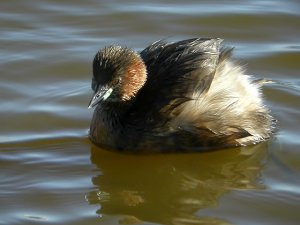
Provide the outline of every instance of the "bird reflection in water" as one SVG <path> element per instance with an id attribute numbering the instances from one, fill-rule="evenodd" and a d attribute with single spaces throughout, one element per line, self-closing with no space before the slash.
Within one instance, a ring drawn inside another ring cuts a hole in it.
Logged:
<path id="1" fill-rule="evenodd" d="M 263 143 L 258 145 L 241 149 L 241 151 L 235 149 L 199 154 L 168 154 L 138 155 L 122 154 L 115 152 L 105 151 L 93 146 L 91 150 L 91 162 L 96 165 L 99 170 L 99 174 L 92 178 L 92 182 L 97 189 L 87 194 L 87 198 L 90 204 L 99 204 L 99 210 L 96 212 L 102 217 L 112 217 L 119 220 L 118 223 L 123 224 L 139 224 L 145 222 L 164 224 L 202 224 L 206 222 L 217 224 L 222 224 L 227 221 L 221 218 L 217 219 L 208 217 L 199 216 L 199 210 L 217 207 L 220 197 L 233 190 L 245 190 L 260 189 L 264 187 L 259 182 L 259 178 L 266 156 L 267 143 Z"/>

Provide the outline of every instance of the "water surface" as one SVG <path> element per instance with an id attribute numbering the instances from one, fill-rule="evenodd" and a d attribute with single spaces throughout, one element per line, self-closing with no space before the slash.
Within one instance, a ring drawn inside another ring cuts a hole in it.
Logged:
<path id="1" fill-rule="evenodd" d="M 148 3 L 137 1 L 62 1 L 38 0 L 20 1 L 2 1 L 0 16 L 0 71 L 1 75 L 0 90 L 0 165 L 1 174 L 0 189 L 0 224 L 195 224 L 299 224 L 300 220 L 300 148 L 299 131 L 300 109 L 300 63 L 300 2 L 291 0 L 283 1 L 228 1 L 224 3 L 216 1 L 159 1 Z M 177 154 L 140 156 L 119 154 L 98 148 L 89 141 L 87 135 L 92 112 L 86 108 L 90 98 L 91 62 L 97 50 L 106 45 L 117 43 L 140 50 L 157 39 L 166 38 L 177 40 L 191 37 L 219 37 L 225 39 L 224 43 L 235 48 L 234 57 L 247 67 L 249 73 L 258 78 L 266 78 L 275 81 L 264 88 L 265 102 L 279 122 L 279 129 L 274 139 L 256 146 L 202 154 Z"/>

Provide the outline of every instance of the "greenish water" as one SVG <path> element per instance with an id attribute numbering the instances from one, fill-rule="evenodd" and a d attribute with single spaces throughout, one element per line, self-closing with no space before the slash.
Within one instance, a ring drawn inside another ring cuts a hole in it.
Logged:
<path id="1" fill-rule="evenodd" d="M 0 16 L 0 78 L 0 224 L 175 224 L 273 224 L 300 224 L 300 194 L 300 122 L 300 41 L 300 2 L 291 0 L 283 1 L 231 1 L 227 2 L 207 1 L 170 1 L 146 3 L 138 1 L 72 1 L 2 1 Z M 157 39 L 166 38 L 177 40 L 190 37 L 208 37 L 225 38 L 225 44 L 235 47 L 235 57 L 247 66 L 248 72 L 258 78 L 267 78 L 275 81 L 264 88 L 265 102 L 279 122 L 278 132 L 273 140 L 251 147 L 201 154 L 122 155 L 97 148 L 88 139 L 87 135 L 92 112 L 87 106 L 92 94 L 90 88 L 92 59 L 97 50 L 106 45 L 117 43 L 140 50 Z"/>

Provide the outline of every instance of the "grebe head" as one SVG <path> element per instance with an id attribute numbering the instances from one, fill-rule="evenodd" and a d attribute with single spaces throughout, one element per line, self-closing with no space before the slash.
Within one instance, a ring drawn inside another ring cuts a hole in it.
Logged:
<path id="1" fill-rule="evenodd" d="M 128 48 L 119 46 L 109 46 L 97 52 L 93 62 L 93 73 L 92 84 L 91 86 L 94 92 L 94 95 L 89 104 L 89 109 L 95 106 L 99 103 L 104 101 L 115 102 L 123 102 L 128 101 L 135 97 L 138 91 L 141 89 L 145 82 L 147 76 L 146 67 L 143 61 L 138 53 Z"/>

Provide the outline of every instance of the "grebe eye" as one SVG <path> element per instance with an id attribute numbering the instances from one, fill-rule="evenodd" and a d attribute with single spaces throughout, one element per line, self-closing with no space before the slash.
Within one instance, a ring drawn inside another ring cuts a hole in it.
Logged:
<path id="1" fill-rule="evenodd" d="M 119 85 L 121 81 L 121 80 L 120 76 L 119 78 L 117 78 L 112 81 L 112 85 L 115 86 Z"/>

